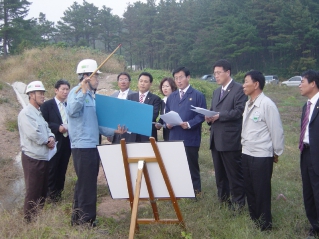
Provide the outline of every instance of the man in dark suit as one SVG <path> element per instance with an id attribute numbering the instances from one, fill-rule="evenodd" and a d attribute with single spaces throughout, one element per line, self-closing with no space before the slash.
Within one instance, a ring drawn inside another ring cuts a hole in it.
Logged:
<path id="1" fill-rule="evenodd" d="M 304 204 L 307 217 L 312 227 L 309 232 L 309 236 L 319 236 L 319 147 L 317 146 L 319 141 L 319 89 L 319 73 L 309 69 L 302 74 L 302 80 L 299 88 L 302 96 L 308 97 L 307 103 L 303 107 L 301 121 L 301 130 L 299 147 L 301 154 L 301 161 L 300 161 L 303 191 Z"/>
<path id="2" fill-rule="evenodd" d="M 121 72 L 117 77 L 117 79 L 119 90 L 115 92 L 111 95 L 109 96 L 116 98 L 123 99 L 127 99 L 128 96 L 136 92 L 129 89 L 131 80 L 131 78 L 129 74 L 125 72 Z M 119 144 L 121 139 L 124 138 L 125 138 L 126 142 L 132 142 L 134 141 L 136 136 L 133 134 L 127 133 L 127 132 L 123 134 L 119 134 L 115 133 L 113 137 L 114 138 L 110 137 L 110 141 L 114 144 Z"/>
<path id="3" fill-rule="evenodd" d="M 153 106 L 153 113 L 152 122 L 156 122 L 156 118 L 158 117 L 160 109 L 161 103 L 161 98 L 158 96 L 149 92 L 151 86 L 153 81 L 153 78 L 151 74 L 147 72 L 143 72 L 139 75 L 138 82 L 138 86 L 139 92 L 128 95 L 127 99 L 129 100 L 136 101 L 141 103 L 148 104 Z M 136 137 L 134 142 L 140 142 L 149 141 L 149 137 L 144 135 L 136 134 Z M 152 135 L 150 135 L 156 139 L 157 142 L 157 130 L 155 126 L 156 125 L 152 125 Z"/>
<path id="4" fill-rule="evenodd" d="M 55 85 L 55 97 L 43 103 L 40 108 L 43 116 L 52 132 L 55 136 L 57 143 L 57 153 L 53 156 L 49 162 L 48 196 L 51 200 L 55 202 L 61 200 L 61 194 L 64 188 L 65 176 L 71 153 L 70 140 L 68 135 L 67 118 L 66 110 L 65 108 L 66 104 L 66 100 L 70 90 L 70 85 L 68 81 L 62 79 L 57 81 Z"/>
<path id="5" fill-rule="evenodd" d="M 201 139 L 201 128 L 204 121 L 204 116 L 193 111 L 191 105 L 197 107 L 206 108 L 206 100 L 204 95 L 200 92 L 196 90 L 189 84 L 190 78 L 190 71 L 185 67 L 179 67 L 173 71 L 173 75 L 176 84 L 179 90 L 172 92 L 168 98 L 166 104 L 166 113 L 173 111 L 178 113 L 183 121 L 181 124 L 173 127 L 167 123 L 166 126 L 170 129 L 169 140 L 183 140 L 193 185 L 193 187 L 196 197 L 201 197 L 201 185 L 200 172 L 198 160 L 199 156 L 199 150 Z"/>
<path id="6" fill-rule="evenodd" d="M 218 194 L 218 199 L 222 202 L 232 203 L 234 210 L 237 206 L 242 208 L 245 204 L 245 200 L 243 174 L 241 160 L 241 142 L 242 116 L 247 98 L 243 91 L 242 85 L 234 81 L 231 77 L 231 64 L 226 60 L 219 60 L 213 65 L 214 74 L 216 81 L 221 87 L 217 88 L 213 93 L 210 111 L 214 111 L 219 113 L 212 117 L 206 117 L 206 120 L 211 127 L 210 141 L 210 145 L 215 171 L 215 175 Z"/>

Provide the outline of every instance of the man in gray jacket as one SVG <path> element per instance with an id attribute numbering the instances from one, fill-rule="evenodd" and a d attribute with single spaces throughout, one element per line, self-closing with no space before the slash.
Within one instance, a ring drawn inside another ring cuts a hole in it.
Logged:
<path id="1" fill-rule="evenodd" d="M 261 230 L 272 230 L 271 202 L 271 180 L 273 168 L 273 162 L 278 162 L 278 156 L 283 153 L 284 145 L 284 134 L 279 112 L 275 104 L 271 99 L 264 95 L 263 90 L 265 83 L 265 78 L 261 72 L 257 71 L 251 71 L 246 73 L 243 88 L 245 94 L 250 96 L 250 100 L 246 103 L 243 115 L 243 122 L 241 138 L 242 150 L 242 161 L 245 190 L 250 216 Z"/>

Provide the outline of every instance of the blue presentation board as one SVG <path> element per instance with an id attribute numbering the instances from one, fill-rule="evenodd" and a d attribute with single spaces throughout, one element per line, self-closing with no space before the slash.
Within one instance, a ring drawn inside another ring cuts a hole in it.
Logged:
<path id="1" fill-rule="evenodd" d="M 146 104 L 142 104 L 138 102 L 127 100 L 120 99 L 103 95 L 95 94 L 96 106 L 96 110 L 98 121 L 99 126 L 109 127 L 110 128 L 117 129 L 118 123 L 122 126 L 125 125 L 128 129 L 129 132 L 136 133 L 147 136 L 151 136 L 152 126 L 153 106 Z"/>

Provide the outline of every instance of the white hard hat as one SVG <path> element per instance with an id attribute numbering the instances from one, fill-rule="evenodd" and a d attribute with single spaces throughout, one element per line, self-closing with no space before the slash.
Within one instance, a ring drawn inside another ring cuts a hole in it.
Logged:
<path id="1" fill-rule="evenodd" d="M 98 68 L 97 63 L 95 60 L 89 59 L 85 59 L 83 60 L 78 64 L 76 73 L 79 74 L 87 73 L 91 73 L 93 72 Z M 99 74 L 103 72 L 97 71 L 98 75 Z"/>
<path id="2" fill-rule="evenodd" d="M 45 90 L 44 86 L 41 81 L 33 81 L 27 85 L 26 90 L 26 94 L 30 93 L 28 92 L 39 91 L 45 91 Z"/>

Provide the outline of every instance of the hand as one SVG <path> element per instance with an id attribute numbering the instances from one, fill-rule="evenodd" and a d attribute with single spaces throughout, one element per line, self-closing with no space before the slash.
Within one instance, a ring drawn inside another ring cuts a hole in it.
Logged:
<path id="1" fill-rule="evenodd" d="M 183 122 L 179 125 L 184 129 L 188 129 L 188 123 L 187 122 Z"/>
<path id="2" fill-rule="evenodd" d="M 64 133 L 68 131 L 67 128 L 66 128 L 62 125 L 60 125 L 59 128 L 59 132 L 63 134 Z"/>
<path id="3" fill-rule="evenodd" d="M 128 129 L 124 126 L 121 127 L 119 124 L 117 130 L 115 130 L 115 133 L 122 134 L 126 132 L 127 132 Z"/>
<path id="4" fill-rule="evenodd" d="M 216 115 L 211 117 L 208 117 L 208 118 L 210 121 L 209 122 L 213 123 L 217 120 L 219 119 L 219 114 Z"/>
<path id="5" fill-rule="evenodd" d="M 275 154 L 274 155 L 274 163 L 278 163 L 279 159 L 279 156 Z"/>
<path id="6" fill-rule="evenodd" d="M 83 79 L 80 84 L 81 85 L 82 93 L 85 94 L 89 88 L 88 82 L 89 84 L 90 78 L 88 77 L 84 79 Z"/>
<path id="7" fill-rule="evenodd" d="M 109 136 L 107 137 L 106 137 L 109 142 L 112 142 L 113 141 L 113 137 Z"/>
<path id="8" fill-rule="evenodd" d="M 171 129 L 173 126 L 169 124 L 166 124 L 166 128 Z"/>
<path id="9" fill-rule="evenodd" d="M 205 116 L 205 120 L 207 123 L 211 123 L 212 119 L 212 117 Z"/>
<path id="10" fill-rule="evenodd" d="M 161 124 L 157 123 L 156 122 L 155 126 L 157 130 L 160 130 L 162 128 Z"/>
<path id="11" fill-rule="evenodd" d="M 54 137 L 49 137 L 48 140 L 47 147 L 51 149 L 53 149 L 55 145 L 55 141 Z"/>

